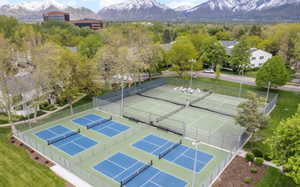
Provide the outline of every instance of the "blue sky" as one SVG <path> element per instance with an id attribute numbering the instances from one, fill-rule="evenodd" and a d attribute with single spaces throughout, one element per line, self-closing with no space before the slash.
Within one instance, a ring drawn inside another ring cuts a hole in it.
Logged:
<path id="1" fill-rule="evenodd" d="M 97 11 L 103 7 L 106 6 L 116 3 L 118 3 L 127 0 L 57 0 L 55 1 L 63 3 L 77 7 L 83 6 L 91 9 L 95 11 Z M 183 5 L 189 5 L 191 6 L 199 4 L 208 0 L 156 0 L 171 7 L 175 7 Z M 32 1 L 45 1 L 43 0 L 0 0 L 0 5 L 2 5 L 8 3 L 14 4 L 16 3 Z"/>

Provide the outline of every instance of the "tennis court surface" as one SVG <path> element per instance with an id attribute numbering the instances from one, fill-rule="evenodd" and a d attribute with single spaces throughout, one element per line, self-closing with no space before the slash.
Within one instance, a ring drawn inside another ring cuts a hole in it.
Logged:
<path id="1" fill-rule="evenodd" d="M 186 182 L 178 178 L 166 173 L 159 170 L 153 167 L 149 164 L 146 164 L 135 159 L 122 153 L 118 153 L 105 160 L 94 166 L 94 169 L 117 182 L 121 184 L 121 186 L 132 187 L 142 186 L 147 187 L 182 187 L 186 186 Z"/>
<path id="2" fill-rule="evenodd" d="M 203 168 L 207 165 L 209 161 L 213 159 L 213 156 L 206 153 L 200 152 L 202 151 L 197 151 L 186 146 L 175 143 L 154 135 L 150 135 L 132 145 L 139 149 L 169 161 L 178 165 L 182 167 L 193 171 L 196 170 L 196 172 L 200 172 L 202 168 Z M 195 163 L 195 159 L 196 161 L 196 166 Z M 197 158 L 196 160 L 196 156 L 197 154 Z"/>
<path id="3" fill-rule="evenodd" d="M 58 125 L 51 128 L 36 133 L 36 136 L 43 140 L 47 141 L 49 145 L 50 144 L 68 154 L 72 156 L 77 154 L 97 144 L 97 142 L 91 139 L 81 135 L 78 133 L 62 126 Z"/>
<path id="4" fill-rule="evenodd" d="M 125 125 L 115 122 L 109 119 L 106 119 L 94 114 L 91 114 L 78 118 L 72 121 L 75 123 L 92 130 L 103 134 L 109 137 L 112 137 L 117 135 L 129 129 L 129 127 Z"/>

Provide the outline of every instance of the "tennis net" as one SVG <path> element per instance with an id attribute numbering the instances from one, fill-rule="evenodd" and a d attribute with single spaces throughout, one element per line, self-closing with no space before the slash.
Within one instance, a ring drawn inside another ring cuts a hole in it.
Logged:
<path id="1" fill-rule="evenodd" d="M 72 131 L 68 132 L 65 134 L 61 136 L 56 137 L 49 140 L 47 140 L 48 145 L 50 145 L 60 141 L 67 138 L 80 133 L 80 129 L 76 130 L 78 131 Z"/>
<path id="2" fill-rule="evenodd" d="M 177 147 L 182 144 L 182 140 L 179 141 L 179 142 L 171 146 L 167 149 L 162 152 L 158 155 L 158 158 L 161 159 L 173 150 Z"/>
<path id="3" fill-rule="evenodd" d="M 220 111 L 219 111 L 205 107 L 199 106 L 192 104 L 189 106 L 196 108 L 204 110 L 215 113 L 226 116 L 231 117 L 235 117 L 235 115 L 233 114 Z"/>
<path id="4" fill-rule="evenodd" d="M 112 120 L 112 115 L 110 118 L 101 120 L 99 121 L 97 121 L 93 122 L 85 127 L 88 129 L 90 129 L 94 127 L 99 126 L 105 123 L 107 123 L 107 122 Z"/>
<path id="5" fill-rule="evenodd" d="M 121 186 L 122 187 L 128 183 L 140 174 L 149 168 L 153 165 L 153 161 L 151 160 L 149 163 L 140 168 L 134 173 L 126 178 L 120 182 Z"/>

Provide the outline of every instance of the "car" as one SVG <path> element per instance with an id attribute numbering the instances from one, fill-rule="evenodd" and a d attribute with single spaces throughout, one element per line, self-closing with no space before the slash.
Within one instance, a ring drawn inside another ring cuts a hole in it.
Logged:
<path id="1" fill-rule="evenodd" d="M 206 69 L 202 72 L 207 73 L 214 73 L 214 70 L 212 69 Z"/>

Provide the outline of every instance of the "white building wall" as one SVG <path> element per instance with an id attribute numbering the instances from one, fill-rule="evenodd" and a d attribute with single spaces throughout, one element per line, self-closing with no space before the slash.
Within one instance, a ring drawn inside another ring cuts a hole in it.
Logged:
<path id="1" fill-rule="evenodd" d="M 271 58 L 272 58 L 272 54 L 261 50 L 256 50 L 251 53 L 250 62 L 250 64 L 251 68 L 256 68 L 260 67 Z"/>

